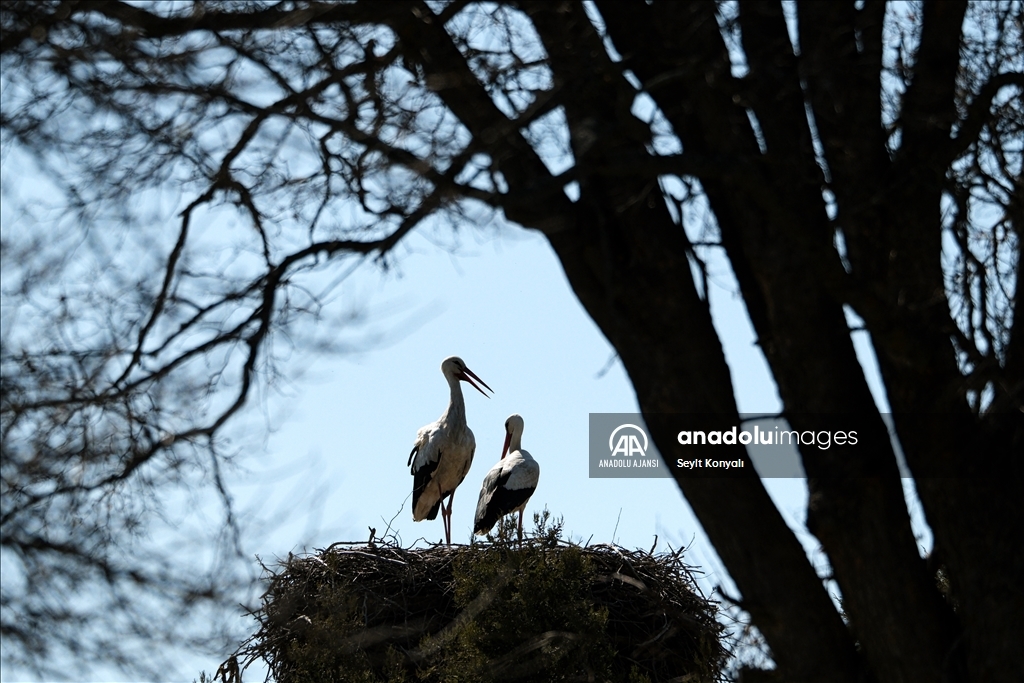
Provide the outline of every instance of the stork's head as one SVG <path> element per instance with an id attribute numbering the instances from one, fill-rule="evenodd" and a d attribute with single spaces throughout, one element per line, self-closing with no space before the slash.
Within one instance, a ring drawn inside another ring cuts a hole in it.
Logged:
<path id="1" fill-rule="evenodd" d="M 514 441 L 517 445 L 521 442 L 521 438 L 524 428 L 524 421 L 521 415 L 517 414 L 512 414 L 505 420 L 505 427 L 506 435 L 501 458 L 503 460 L 509 450 L 510 444 Z"/>
<path id="2" fill-rule="evenodd" d="M 489 397 L 480 386 L 473 381 L 475 380 L 488 390 L 494 393 L 487 384 L 468 368 L 463 360 L 456 356 L 451 356 L 443 360 L 441 367 L 442 372 L 449 381 L 453 379 L 467 382 L 485 396 Z"/>

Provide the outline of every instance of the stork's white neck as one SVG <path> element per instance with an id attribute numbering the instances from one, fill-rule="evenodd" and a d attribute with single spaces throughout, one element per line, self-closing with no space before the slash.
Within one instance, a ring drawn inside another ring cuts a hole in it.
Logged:
<path id="1" fill-rule="evenodd" d="M 521 450 L 521 442 L 522 432 L 515 430 L 511 434 L 509 442 L 508 453 L 510 453 Z"/>
<path id="2" fill-rule="evenodd" d="M 461 387 L 461 382 L 457 377 L 445 375 L 450 387 L 450 399 L 448 407 L 441 419 L 465 423 L 465 403 L 463 393 Z"/>

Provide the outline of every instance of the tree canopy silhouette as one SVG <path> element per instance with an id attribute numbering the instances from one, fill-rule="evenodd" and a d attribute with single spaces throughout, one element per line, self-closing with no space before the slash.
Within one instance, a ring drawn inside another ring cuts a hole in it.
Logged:
<path id="1" fill-rule="evenodd" d="M 1021 464 L 1024 327 L 1018 277 L 1022 252 L 1022 31 L 1020 2 L 611 2 L 270 2 L 135 4 L 13 1 L 1 7 L 5 173 L 28 158 L 44 169 L 63 203 L 55 216 L 29 196 L 20 206 L 43 227 L 32 235 L 4 235 L 3 427 L 3 545 L 31 580 L 19 591 L 3 586 L 3 635 L 27 652 L 43 652 L 40 631 L 23 626 L 25 613 L 56 622 L 74 616 L 44 602 L 47 590 L 77 585 L 42 569 L 77 567 L 91 581 L 115 585 L 156 579 L 114 551 L 145 514 L 133 492 L 178 482 L 196 466 L 219 482 L 218 433 L 273 365 L 273 339 L 321 309 L 303 275 L 345 269 L 354 257 L 387 259 L 394 245 L 431 215 L 463 224 L 494 212 L 547 236 L 578 298 L 620 355 L 661 452 L 678 452 L 668 414 L 711 413 L 727 425 L 738 420 L 732 377 L 709 308 L 706 263 L 724 257 L 732 271 L 792 427 L 813 428 L 812 414 L 855 415 L 869 431 L 886 429 L 853 346 L 853 335 L 869 336 L 903 455 L 935 542 L 927 562 L 914 542 L 895 448 L 887 444 L 855 462 L 816 448 L 800 449 L 810 488 L 808 526 L 821 543 L 842 596 L 842 615 L 758 479 L 676 478 L 741 593 L 739 599 L 771 649 L 779 680 L 881 681 L 1014 680 L 1021 678 L 1019 584 L 1024 565 Z M 173 231 L 149 225 L 140 196 L 183 207 Z"/>

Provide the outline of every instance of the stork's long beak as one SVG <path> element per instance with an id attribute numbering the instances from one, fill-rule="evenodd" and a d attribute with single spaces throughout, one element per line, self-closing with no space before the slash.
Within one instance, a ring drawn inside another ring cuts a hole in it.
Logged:
<path id="1" fill-rule="evenodd" d="M 474 379 L 477 381 L 493 393 L 493 390 L 481 379 L 477 375 L 467 368 L 465 368 L 460 376 L 461 381 L 465 381 L 482 393 L 486 397 L 490 398 L 484 390 L 473 381 Z"/>
<path id="2" fill-rule="evenodd" d="M 505 459 L 510 443 L 511 437 L 512 435 L 510 431 L 506 431 L 506 436 L 504 442 L 501 458 L 499 459 Z"/>

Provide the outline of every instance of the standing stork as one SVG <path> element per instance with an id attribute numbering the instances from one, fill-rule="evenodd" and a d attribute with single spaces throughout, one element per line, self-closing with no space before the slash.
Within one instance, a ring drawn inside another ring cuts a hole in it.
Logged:
<path id="1" fill-rule="evenodd" d="M 414 478 L 412 506 L 414 521 L 435 520 L 440 507 L 447 542 L 450 546 L 451 528 L 451 508 L 455 489 L 464 479 L 471 465 L 475 449 L 474 435 L 467 425 L 464 401 L 460 381 L 465 381 L 486 396 L 485 392 L 473 380 L 477 381 L 493 393 L 489 386 L 469 369 L 461 358 L 452 355 L 442 361 L 441 370 L 451 388 L 449 406 L 438 420 L 420 429 L 407 463 Z M 444 496 L 448 496 L 448 505 L 444 505 Z"/>
<path id="2" fill-rule="evenodd" d="M 518 539 L 521 545 L 524 508 L 537 487 L 540 471 L 539 465 L 527 451 L 521 448 L 521 439 L 524 428 L 524 419 L 518 414 L 512 414 L 505 422 L 506 436 L 501 457 L 484 478 L 475 515 L 474 533 L 482 536 L 489 532 L 500 518 L 508 514 L 518 512 Z"/>

